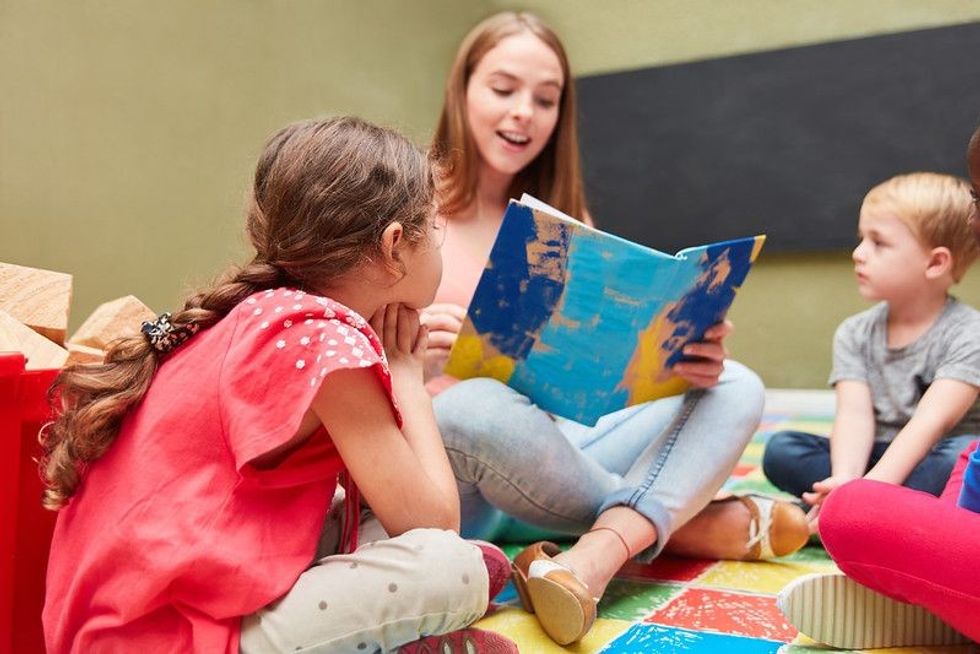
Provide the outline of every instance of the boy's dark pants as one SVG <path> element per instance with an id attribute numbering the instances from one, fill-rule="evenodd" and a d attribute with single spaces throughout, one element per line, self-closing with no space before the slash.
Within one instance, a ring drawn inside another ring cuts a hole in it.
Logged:
<path id="1" fill-rule="evenodd" d="M 797 431 L 776 432 L 767 443 L 763 459 L 763 470 L 766 476 L 775 486 L 797 497 L 812 490 L 812 484 L 831 475 L 830 454 L 830 440 L 825 437 Z M 945 485 L 961 451 L 975 439 L 977 435 L 961 435 L 943 438 L 914 469 L 903 485 L 939 496 Z M 868 465 L 868 470 L 881 458 L 890 443 L 875 441 Z"/>

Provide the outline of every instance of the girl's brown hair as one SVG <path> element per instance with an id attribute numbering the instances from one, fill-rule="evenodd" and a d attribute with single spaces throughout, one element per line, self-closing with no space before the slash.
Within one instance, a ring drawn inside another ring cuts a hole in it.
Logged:
<path id="1" fill-rule="evenodd" d="M 474 201 L 477 188 L 479 164 L 479 153 L 471 135 L 466 115 L 466 90 L 472 73 L 484 55 L 504 38 L 524 32 L 532 33 L 550 48 L 558 57 L 565 81 L 559 104 L 559 117 L 554 132 L 542 152 L 526 167 L 515 176 L 510 189 L 511 197 L 518 197 L 524 192 L 534 195 L 571 216 L 583 218 L 587 211 L 577 134 L 575 90 L 566 53 L 558 35 L 534 14 L 523 12 L 501 12 L 486 19 L 474 27 L 461 43 L 446 82 L 444 105 L 435 134 L 432 148 L 447 173 L 441 180 L 441 212 L 449 217 L 463 210 Z"/>
<path id="2" fill-rule="evenodd" d="M 203 330 L 218 322 L 246 297 L 263 290 L 287 285 L 318 292 L 371 259 L 382 260 L 380 247 L 382 231 L 393 222 L 401 222 L 407 242 L 418 243 L 425 239 L 434 201 L 433 169 L 429 159 L 404 137 L 351 116 L 300 122 L 284 127 L 269 140 L 260 156 L 246 210 L 246 231 L 257 253 L 248 264 L 231 269 L 213 286 L 189 298 L 170 320 L 175 327 L 194 325 Z M 41 434 L 44 455 L 40 468 L 47 485 L 42 502 L 47 508 L 58 509 L 76 492 L 86 466 L 103 455 L 116 437 L 126 412 L 143 398 L 156 371 L 160 356 L 142 335 L 121 339 L 112 344 L 102 365 L 68 367 L 57 377 L 50 393 L 58 408 L 56 420 Z"/>

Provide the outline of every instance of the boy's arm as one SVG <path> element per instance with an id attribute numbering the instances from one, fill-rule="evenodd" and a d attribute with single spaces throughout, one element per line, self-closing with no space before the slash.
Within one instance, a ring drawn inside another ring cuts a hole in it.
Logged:
<path id="1" fill-rule="evenodd" d="M 942 439 L 962 418 L 978 398 L 978 388 L 971 384 L 953 379 L 939 379 L 932 383 L 919 402 L 911 419 L 897 435 L 877 464 L 867 473 L 867 478 L 901 485 L 912 471 L 938 441 Z"/>
<path id="2" fill-rule="evenodd" d="M 835 417 L 830 436 L 831 477 L 814 485 L 816 501 L 803 497 L 810 504 L 818 504 L 829 491 L 844 482 L 860 477 L 866 472 L 874 441 L 875 429 L 874 407 L 871 389 L 868 383 L 868 334 L 875 320 L 875 313 L 865 312 L 846 319 L 835 331 L 833 347 L 833 366 L 830 377 L 835 389 L 836 397 Z"/>
<path id="3" fill-rule="evenodd" d="M 836 400 L 835 416 L 830 436 L 831 464 L 831 476 L 814 484 L 812 492 L 803 493 L 802 500 L 815 507 L 819 506 L 828 494 L 837 487 L 848 481 L 861 477 L 866 470 L 874 440 L 875 426 L 873 407 L 870 389 L 865 382 L 854 380 L 841 380 L 835 384 Z M 816 510 L 810 517 L 815 518 Z"/>
<path id="4" fill-rule="evenodd" d="M 830 436 L 831 464 L 831 476 L 845 481 L 858 478 L 865 473 L 873 446 L 875 431 L 875 423 L 871 390 L 866 382 L 854 380 L 841 380 L 835 385 L 836 397 L 836 413 Z"/>

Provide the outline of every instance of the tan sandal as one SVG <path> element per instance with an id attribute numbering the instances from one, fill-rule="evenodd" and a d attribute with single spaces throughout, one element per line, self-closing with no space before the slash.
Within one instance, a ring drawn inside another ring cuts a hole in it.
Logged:
<path id="1" fill-rule="evenodd" d="M 554 543 L 543 541 L 527 547 L 514 560 L 512 565 L 514 582 L 524 609 L 535 614 L 544 631 L 559 645 L 566 645 L 576 642 L 586 635 L 595 621 L 597 600 L 569 568 L 554 561 L 553 557 L 562 550 Z"/>
<path id="2" fill-rule="evenodd" d="M 807 543 L 810 533 L 806 515 L 800 507 L 790 502 L 757 494 L 735 495 L 731 499 L 738 499 L 750 512 L 749 538 L 747 545 L 748 551 L 742 560 L 765 560 L 789 555 L 797 551 Z"/>

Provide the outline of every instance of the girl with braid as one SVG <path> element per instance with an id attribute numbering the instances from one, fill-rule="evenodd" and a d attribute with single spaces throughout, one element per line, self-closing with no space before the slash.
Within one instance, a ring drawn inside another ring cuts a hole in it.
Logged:
<path id="1" fill-rule="evenodd" d="M 465 628 L 482 615 L 510 571 L 501 551 L 460 539 L 457 486 L 436 426 L 422 371 L 428 331 L 419 324 L 418 309 L 431 303 L 441 276 L 440 227 L 435 221 L 433 169 L 428 158 L 401 136 L 351 117 L 296 123 L 273 135 L 259 161 L 246 217 L 247 231 L 256 252 L 249 264 L 231 271 L 217 285 L 188 299 L 182 310 L 144 325 L 143 334 L 115 342 L 103 365 L 68 367 L 54 384 L 60 414 L 43 436 L 47 507 L 60 511 L 50 557 L 44 622 L 48 652 L 98 652 L 463 651 L 517 652 L 502 636 Z M 361 520 L 362 500 L 374 515 Z"/>

